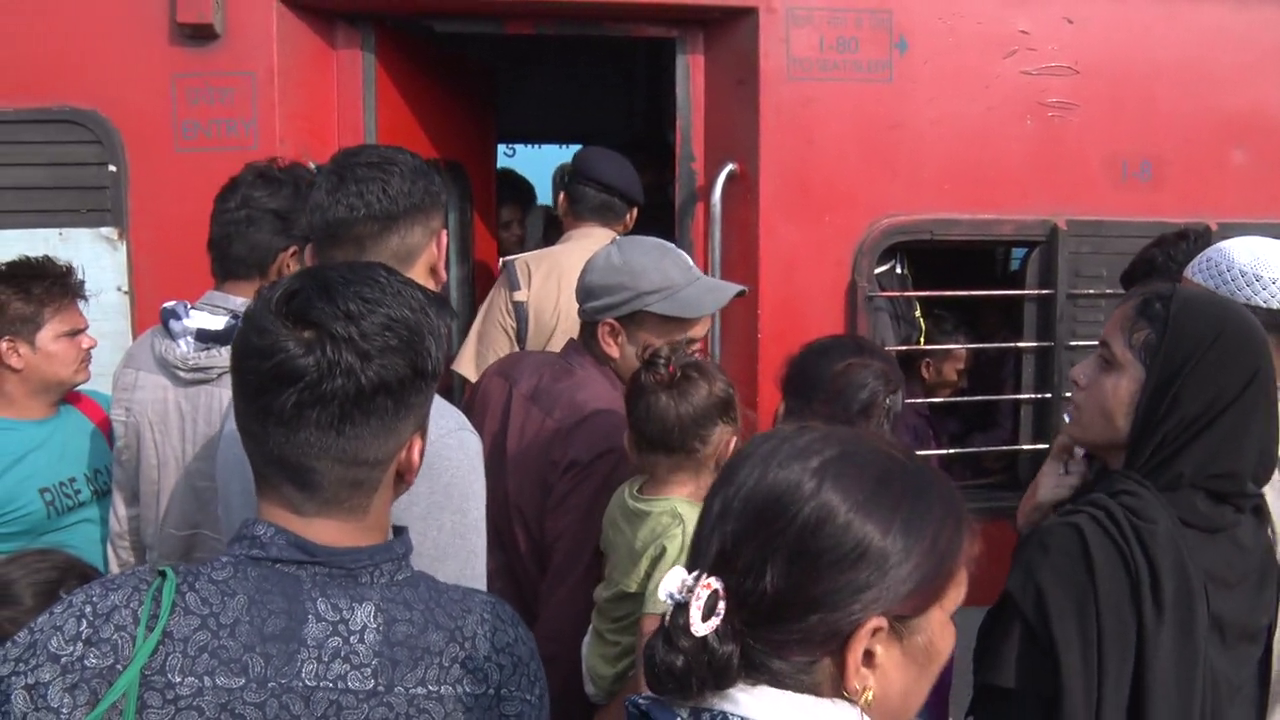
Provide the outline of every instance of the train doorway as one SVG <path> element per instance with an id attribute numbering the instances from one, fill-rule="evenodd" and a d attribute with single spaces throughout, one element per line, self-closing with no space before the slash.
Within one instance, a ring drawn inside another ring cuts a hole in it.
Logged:
<path id="1" fill-rule="evenodd" d="M 442 163 L 450 183 L 450 297 L 459 316 L 455 330 L 455 350 L 469 328 L 475 312 L 496 279 L 498 255 L 497 171 L 521 148 L 565 148 L 587 145 L 609 146 L 629 157 L 645 181 L 646 200 L 636 230 L 669 239 L 692 251 L 695 192 L 690 187 L 682 203 L 676 169 L 680 163 L 681 130 L 676 121 L 682 90 L 688 103 L 688 84 L 678 81 L 679 37 L 677 32 L 590 34 L 577 29 L 517 28 L 488 21 L 404 19 L 378 22 L 372 29 L 375 66 L 373 139 L 380 142 L 404 145 Z M 555 202 L 549 177 L 531 177 L 531 183 L 544 189 L 536 198 L 541 242 L 555 242 L 555 231 L 540 232 L 554 217 Z"/>

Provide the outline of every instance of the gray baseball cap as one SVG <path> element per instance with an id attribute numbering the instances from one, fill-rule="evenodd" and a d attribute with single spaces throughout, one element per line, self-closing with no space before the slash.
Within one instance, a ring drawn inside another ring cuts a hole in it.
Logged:
<path id="1" fill-rule="evenodd" d="M 706 276 L 685 253 L 673 244 L 659 237 L 637 236 L 619 236 L 592 255 L 582 270 L 576 288 L 580 319 L 586 323 L 622 317 L 640 311 L 681 319 L 696 319 L 714 314 L 735 298 L 746 294 L 747 287 Z"/>

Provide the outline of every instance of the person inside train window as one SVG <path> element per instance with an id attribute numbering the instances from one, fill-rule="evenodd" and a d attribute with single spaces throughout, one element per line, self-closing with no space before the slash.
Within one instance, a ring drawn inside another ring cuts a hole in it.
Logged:
<path id="1" fill-rule="evenodd" d="M 499 256 L 504 257 L 521 253 L 526 250 L 526 224 L 529 214 L 537 204 L 536 190 L 531 182 L 518 172 L 510 168 L 498 168 L 496 179 L 498 244 Z"/>
<path id="2" fill-rule="evenodd" d="M 373 717 L 543 718 L 547 715 L 546 685 L 532 636 L 507 604 L 487 593 L 442 582 L 411 567 L 412 541 L 407 529 L 392 523 L 392 503 L 415 483 L 423 457 L 435 389 L 443 372 L 447 318 L 438 296 L 380 261 L 312 266 L 264 288 L 246 309 L 232 347 L 233 406 L 259 494 L 259 517 L 243 526 L 221 557 L 199 565 L 144 566 L 99 580 L 71 594 L 0 648 L 0 717 L 84 717 L 95 709 L 136 696 L 138 717 L 167 713 L 175 716 L 309 718 L 355 713 Z M 133 692 L 110 693 L 117 681 Z"/>
<path id="3" fill-rule="evenodd" d="M 672 566 L 683 564 L 703 501 L 719 470 L 735 449 L 738 439 L 738 400 L 733 385 L 717 364 L 681 347 L 660 346 L 650 351 L 626 388 L 627 443 L 638 473 L 615 492 L 603 516 L 601 544 L 604 555 L 604 576 L 594 593 L 595 605 L 583 650 L 584 686 L 593 703 L 606 707 L 605 716 L 618 718 L 626 696 L 644 689 L 637 652 L 660 622 L 665 607 L 657 592 L 658 584 Z"/>
<path id="4" fill-rule="evenodd" d="M 50 608 L 75 590 L 101 577 L 103 572 L 73 555 L 56 549 L 31 549 L 0 557 L 0 646 Z"/>
<path id="5" fill-rule="evenodd" d="M 819 338 L 808 343 L 788 361 L 781 383 L 782 400 L 775 417 L 775 424 L 820 423 L 863 428 L 889 434 L 903 406 L 904 376 L 894 356 L 874 341 L 858 335 L 839 334 Z"/>
<path id="6" fill-rule="evenodd" d="M 445 183 L 438 167 L 405 148 L 381 145 L 360 145 L 342 149 L 317 171 L 315 186 L 304 209 L 304 225 L 310 243 L 306 251 L 312 265 L 326 265 L 349 261 L 375 261 L 387 264 L 435 293 L 446 281 Z M 479 436 L 460 410 L 436 393 L 431 399 L 431 421 L 419 481 L 393 507 L 393 520 L 415 534 L 413 566 L 445 581 L 483 590 L 486 586 L 485 513 L 486 506 L 483 455 Z M 256 516 L 257 504 L 252 472 L 234 414 L 227 413 L 218 442 L 215 467 L 222 538 L 230 540 L 242 524 Z M 453 313 L 444 296 L 436 296 L 442 314 Z M 165 524 L 176 522 L 166 513 Z M 171 513 L 180 507 L 175 499 Z"/>
<path id="7" fill-rule="evenodd" d="M 971 530 L 961 496 L 949 479 L 881 434 L 846 427 L 801 425 L 781 427 L 754 437 L 728 462 L 707 496 L 684 568 L 674 568 L 659 586 L 670 610 L 644 649 L 644 674 L 652 695 L 638 695 L 628 700 L 629 718 L 707 720 L 797 718 L 812 720 L 910 720 L 916 717 L 953 650 L 957 632 L 952 618 L 967 593 Z"/>
<path id="8" fill-rule="evenodd" d="M 230 347 L 240 316 L 258 288 L 302 267 L 304 241 L 299 223 L 302 209 L 314 181 L 314 171 L 306 164 L 276 159 L 250 162 L 226 182 L 214 197 L 206 245 L 214 286 L 193 304 L 182 301 L 167 302 L 159 311 L 159 323 L 143 333 L 128 349 L 113 379 L 111 417 L 116 436 L 108 560 L 112 573 L 150 563 L 203 561 L 219 555 L 224 546 L 216 516 L 217 496 L 212 448 L 231 400 Z M 189 524 L 161 527 L 165 510 L 178 485 L 178 502 L 190 505 Z"/>
<path id="9" fill-rule="evenodd" d="M 1156 283 L 1138 286 L 1109 317 L 1096 350 L 1069 372 L 1072 394 L 1056 450 L 1080 447 L 1096 459 L 1091 475 L 1073 497 L 1021 537 L 1003 593 L 983 619 L 974 653 L 974 692 L 968 715 L 976 720 L 1047 717 L 1064 720 L 1262 717 L 1266 701 L 1280 576 L 1263 489 L 1276 469 L 1278 432 L 1275 369 L 1267 337 L 1254 318 L 1238 304 L 1197 287 Z M 1058 457 L 1046 462 L 1035 482 L 1076 472 Z"/>
<path id="10" fill-rule="evenodd" d="M 940 445 L 949 448 L 976 448 L 1010 446 L 1017 443 L 1017 423 L 1019 404 L 1015 401 L 970 401 L 944 405 L 930 409 L 930 416 Z M 1017 394 L 1020 379 L 1018 372 L 1019 352 L 1010 349 L 995 348 L 970 350 L 964 388 L 956 393 L 956 397 L 1005 396 Z M 1012 301 L 990 297 L 974 307 L 974 341 L 981 343 L 1013 343 L 1022 339 L 1015 329 L 1020 327 L 1022 298 Z M 941 467 L 956 481 L 1011 477 L 1017 455 L 1007 452 L 974 452 L 944 458 Z"/>
<path id="11" fill-rule="evenodd" d="M 644 201 L 642 183 L 633 165 L 622 155 L 607 148 L 587 146 L 574 153 L 565 190 L 556 198 L 558 213 L 564 224 L 565 233 L 553 247 L 515 257 L 503 264 L 501 275 L 483 303 L 453 365 L 453 370 L 473 384 L 494 361 L 519 350 L 559 351 L 579 330 L 578 308 L 574 293 L 578 277 L 590 257 L 614 238 L 629 232 Z"/>
<path id="12" fill-rule="evenodd" d="M 1142 284 L 1150 282 L 1179 282 L 1187 265 L 1199 254 L 1213 244 L 1213 234 L 1211 228 L 1204 226 L 1184 228 L 1159 235 L 1137 252 L 1122 272 L 1119 279 L 1121 287 L 1126 292 Z"/>
<path id="13" fill-rule="evenodd" d="M 558 352 L 526 352 L 510 354 L 488 368 L 466 400 L 465 409 L 483 439 L 488 477 L 489 590 L 511 603 L 534 632 L 548 677 L 553 717 L 562 720 L 590 719 L 596 712 L 584 689 L 581 650 L 593 607 L 593 592 L 603 576 L 600 548 L 603 513 L 617 489 L 636 474 L 624 441 L 627 429 L 624 388 L 639 366 L 643 348 L 674 343 L 692 349 L 710 332 L 711 316 L 746 291 L 746 287 L 705 276 L 688 255 L 664 239 L 625 235 L 608 243 L 587 261 L 577 282 L 576 299 L 582 330 Z"/>
<path id="14" fill-rule="evenodd" d="M 76 390 L 90 380 L 92 352 L 97 345 L 81 306 L 87 302 L 84 280 L 75 266 L 48 255 L 21 256 L 0 264 L 0 556 L 28 548 L 50 547 L 67 551 L 101 571 L 106 569 L 106 545 L 111 488 L 110 396 L 91 390 Z"/>
<path id="15" fill-rule="evenodd" d="M 923 350 L 904 350 L 899 353 L 899 360 L 905 376 L 905 394 L 907 400 L 948 398 L 965 387 L 969 360 L 969 350 L 961 348 L 927 349 L 934 346 L 955 346 L 969 343 L 971 336 L 954 315 L 941 311 L 935 311 L 925 314 L 924 335 L 921 342 Z M 919 452 L 940 449 L 941 438 L 927 403 L 907 403 L 895 424 L 895 436 L 911 450 Z M 929 456 L 930 463 L 940 466 L 936 456 Z"/>

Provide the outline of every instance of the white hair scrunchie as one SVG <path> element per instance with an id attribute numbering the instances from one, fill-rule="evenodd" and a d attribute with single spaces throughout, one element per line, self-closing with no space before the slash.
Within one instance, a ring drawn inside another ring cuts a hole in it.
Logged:
<path id="1" fill-rule="evenodd" d="M 688 603 L 690 632 L 695 637 L 701 638 L 713 633 L 722 622 L 725 614 L 726 601 L 725 586 L 720 578 L 697 571 L 691 573 L 683 567 L 678 565 L 671 568 L 659 583 L 658 597 L 669 606 L 664 619 L 669 619 L 672 610 L 676 605 Z M 706 604 L 711 598 L 713 592 L 719 594 L 711 617 L 705 619 Z"/>

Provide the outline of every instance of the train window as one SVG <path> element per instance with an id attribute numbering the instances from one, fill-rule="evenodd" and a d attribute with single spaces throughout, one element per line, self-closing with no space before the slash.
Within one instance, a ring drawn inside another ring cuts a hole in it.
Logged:
<path id="1" fill-rule="evenodd" d="M 1117 278 L 1135 252 L 1157 235 L 1182 225 L 1134 221 L 967 221 L 942 219 L 888 223 L 864 243 L 858 257 L 850 318 L 860 330 L 882 342 L 902 358 L 920 351 L 920 318 L 941 310 L 959 320 L 969 338 L 962 346 L 969 352 L 967 386 L 949 398 L 912 398 L 906 402 L 926 405 L 941 449 L 924 453 L 939 456 L 940 465 L 958 482 L 975 511 L 1010 513 L 1038 467 L 1058 426 L 1062 404 L 1069 391 L 1066 371 L 1095 345 L 1105 319 L 1122 295 Z"/>
<path id="2" fill-rule="evenodd" d="M 112 375 L 132 341 L 129 263 L 125 232 L 126 222 L 124 150 L 118 135 L 105 118 L 91 111 L 71 109 L 0 110 L 0 262 L 21 255 L 49 254 L 79 266 L 84 276 L 89 302 L 85 312 L 99 345 L 94 354 L 90 388 L 109 392 Z"/>

